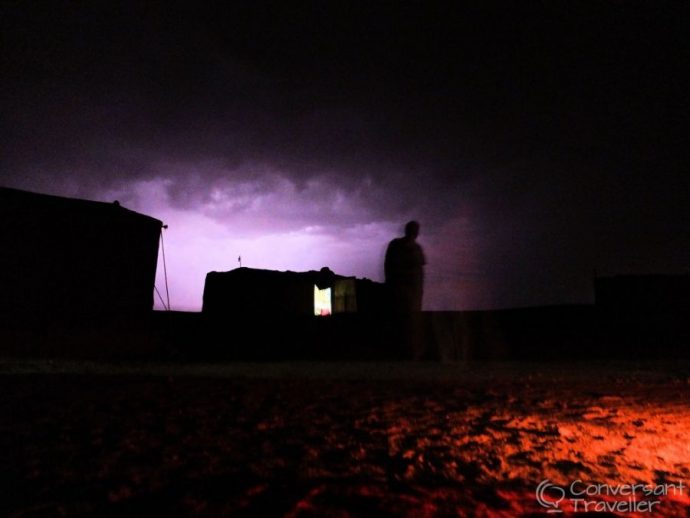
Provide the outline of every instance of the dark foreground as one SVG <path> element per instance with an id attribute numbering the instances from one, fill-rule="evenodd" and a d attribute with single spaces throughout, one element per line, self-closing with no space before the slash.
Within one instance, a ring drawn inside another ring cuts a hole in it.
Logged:
<path id="1" fill-rule="evenodd" d="M 690 366 L 670 363 L 649 367 L 618 364 L 480 365 L 463 366 L 374 364 L 337 366 L 325 364 L 204 366 L 123 367 L 94 364 L 13 364 L 5 362 L 0 379 L 3 492 L 0 514 L 14 516 L 73 515 L 123 515 L 370 516 L 546 516 L 547 508 L 536 503 L 535 490 L 544 478 L 563 487 L 580 478 L 584 483 L 631 484 L 690 483 Z M 655 516 L 690 516 L 688 489 L 656 498 Z M 564 500 L 561 509 L 572 510 Z"/>

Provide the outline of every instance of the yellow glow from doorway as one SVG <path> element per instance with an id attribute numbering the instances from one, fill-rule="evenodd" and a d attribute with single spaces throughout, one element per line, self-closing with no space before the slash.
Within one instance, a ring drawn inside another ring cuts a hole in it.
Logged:
<path id="1" fill-rule="evenodd" d="M 317 316 L 326 316 L 331 315 L 332 311 L 331 302 L 331 288 L 328 288 L 321 290 L 314 284 L 314 314 Z"/>

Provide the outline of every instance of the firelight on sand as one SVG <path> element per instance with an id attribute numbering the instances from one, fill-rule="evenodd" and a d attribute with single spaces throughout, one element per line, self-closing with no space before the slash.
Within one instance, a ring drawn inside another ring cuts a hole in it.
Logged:
<path id="1" fill-rule="evenodd" d="M 56 376 L 33 378 L 15 377 L 5 384 L 2 411 L 13 416 L 13 432 L 8 439 L 8 477 L 16 486 L 4 503 L 12 510 L 38 509 L 53 514 L 86 513 L 107 507 L 115 513 L 153 509 L 168 514 L 308 516 L 451 516 L 508 517 L 541 515 L 549 510 L 581 511 L 586 502 L 574 502 L 573 495 L 587 501 L 590 510 L 614 509 L 618 516 L 649 516 L 644 507 L 654 508 L 654 516 L 674 517 L 687 515 L 690 472 L 690 403 L 686 375 L 654 377 L 608 368 L 597 371 L 591 363 L 577 380 L 560 368 L 552 374 L 531 374 L 519 365 L 503 372 L 478 363 L 471 371 L 435 370 L 449 376 L 429 381 L 430 365 L 407 370 L 408 378 L 388 378 L 392 365 L 381 367 L 339 365 L 333 372 L 356 374 L 354 378 L 335 379 L 324 366 L 318 380 L 312 364 L 309 378 L 284 376 L 301 371 L 299 365 L 263 365 L 258 379 L 254 365 L 215 368 L 213 377 L 193 376 L 147 377 L 105 377 L 63 378 Z M 577 493 L 587 486 L 617 488 L 641 486 L 668 488 L 663 495 L 626 494 L 622 491 L 581 496 L 569 494 L 573 483 Z M 542 495 L 547 507 L 537 501 L 539 486 L 551 488 Z M 638 514 L 622 511 L 634 501 Z"/>
<path id="2" fill-rule="evenodd" d="M 501 461 L 495 464 L 487 463 L 485 475 L 500 480 L 515 480 L 534 481 L 534 488 L 541 479 L 548 479 L 559 487 L 592 493 L 591 485 L 599 486 L 600 491 L 590 496 L 570 495 L 574 498 L 626 503 L 631 495 L 613 494 L 607 489 L 628 485 L 638 485 L 634 495 L 636 500 L 660 500 L 655 511 L 667 516 L 674 516 L 673 504 L 690 505 L 687 486 L 683 482 L 690 474 L 690 411 L 687 404 L 656 402 L 639 407 L 626 397 L 606 396 L 583 409 L 569 409 L 566 403 L 545 400 L 534 414 L 518 415 L 508 410 L 490 417 L 486 433 L 478 440 L 467 426 L 461 425 L 453 427 L 452 440 L 461 458 L 468 455 L 460 453 L 469 443 L 475 459 L 485 455 Z M 664 495 L 645 495 L 639 485 L 649 487 L 672 485 Z M 530 492 L 526 495 L 506 494 L 507 499 L 520 507 L 520 501 L 534 502 L 534 494 Z M 583 503 L 579 509 L 573 507 L 574 502 L 566 498 L 561 504 L 562 510 L 581 511 Z M 475 409 L 473 419 L 481 419 L 480 409 Z"/>
<path id="3" fill-rule="evenodd" d="M 563 401 L 548 397 L 528 401 L 519 397 L 503 398 L 501 391 L 488 391 L 487 398 L 498 405 L 471 405 L 465 409 L 444 413 L 441 401 L 426 401 L 425 411 L 409 419 L 403 403 L 394 402 L 375 409 L 354 427 L 370 427 L 387 415 L 392 416 L 386 429 L 376 432 L 386 435 L 389 457 L 400 459 L 405 466 L 399 480 L 412 486 L 418 495 L 414 501 L 396 503 L 403 507 L 411 506 L 422 516 L 432 516 L 450 506 L 463 517 L 463 511 L 473 507 L 477 516 L 506 517 L 546 511 L 536 500 L 535 492 L 541 481 L 550 480 L 555 487 L 564 488 L 558 509 L 567 512 L 615 510 L 630 516 L 645 516 L 650 509 L 658 516 L 678 516 L 690 503 L 686 479 L 690 476 L 690 411 L 686 396 L 672 401 L 632 394 L 617 395 L 569 394 Z M 469 492 L 461 496 L 456 488 L 477 486 L 491 487 L 499 510 Z M 364 465 L 353 466 L 353 474 L 367 470 L 365 448 L 353 451 L 353 460 Z M 385 498 L 385 493 L 373 487 L 359 487 L 353 493 Z M 425 482 L 435 479 L 441 487 L 430 489 Z M 311 505 L 306 500 L 300 509 L 308 509 Z"/>

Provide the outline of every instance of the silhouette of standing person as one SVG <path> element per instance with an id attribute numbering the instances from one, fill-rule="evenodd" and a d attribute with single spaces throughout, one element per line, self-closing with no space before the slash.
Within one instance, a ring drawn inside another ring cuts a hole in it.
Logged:
<path id="1" fill-rule="evenodd" d="M 422 248 L 416 241 L 419 231 L 419 222 L 411 221 L 405 225 L 405 236 L 393 239 L 389 244 L 386 251 L 384 266 L 385 274 L 385 281 L 391 296 L 392 309 L 397 313 L 409 313 L 421 310 L 423 291 L 425 257 Z"/>
<path id="2" fill-rule="evenodd" d="M 421 338 L 421 314 L 423 293 L 425 257 L 421 246 L 416 242 L 419 232 L 419 222 L 411 221 L 405 225 L 405 236 L 393 239 L 388 245 L 384 262 L 385 278 L 393 319 L 397 340 L 404 348 L 406 353 L 417 359 L 421 358 L 423 354 L 423 346 Z"/>

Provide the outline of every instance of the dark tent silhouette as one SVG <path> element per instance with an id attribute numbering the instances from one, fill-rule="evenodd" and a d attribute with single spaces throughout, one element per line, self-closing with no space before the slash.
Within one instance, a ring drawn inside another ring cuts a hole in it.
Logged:
<path id="1" fill-rule="evenodd" d="M 209 272 L 206 277 L 203 299 L 203 312 L 207 314 L 222 315 L 246 314 L 261 315 L 308 315 L 339 313 L 371 313 L 382 309 L 384 301 L 384 288 L 382 284 L 366 279 L 359 279 L 337 275 L 328 268 L 309 272 L 276 271 L 242 267 L 226 272 Z"/>
<path id="2" fill-rule="evenodd" d="M 3 245 L 0 255 L 0 311 L 4 316 L 23 315 L 58 317 L 65 315 L 128 314 L 152 310 L 161 221 L 121 207 L 117 202 L 107 203 L 60 197 L 0 187 L 0 240 Z"/>
<path id="3" fill-rule="evenodd" d="M 595 291 L 599 338 L 605 349 L 620 351 L 624 350 L 629 357 L 649 357 L 655 355 L 662 357 L 688 357 L 687 345 L 690 339 L 690 274 L 651 274 L 649 275 L 619 275 L 608 277 L 599 277 L 595 279 Z"/>
<path id="4" fill-rule="evenodd" d="M 368 359 L 395 357 L 387 341 L 381 313 L 385 310 L 385 285 L 371 280 L 338 275 L 326 268 L 304 272 L 278 271 L 241 267 L 225 272 L 208 272 L 205 281 L 200 335 L 207 337 L 204 342 L 205 350 L 197 344 L 195 354 L 246 361 Z"/>
<path id="5" fill-rule="evenodd" d="M 690 275 L 686 274 L 672 275 L 658 275 L 618 275 L 610 277 L 599 277 L 595 279 L 595 288 L 596 304 L 599 309 L 609 311 L 637 311 L 654 312 L 665 311 L 690 310 Z"/>

